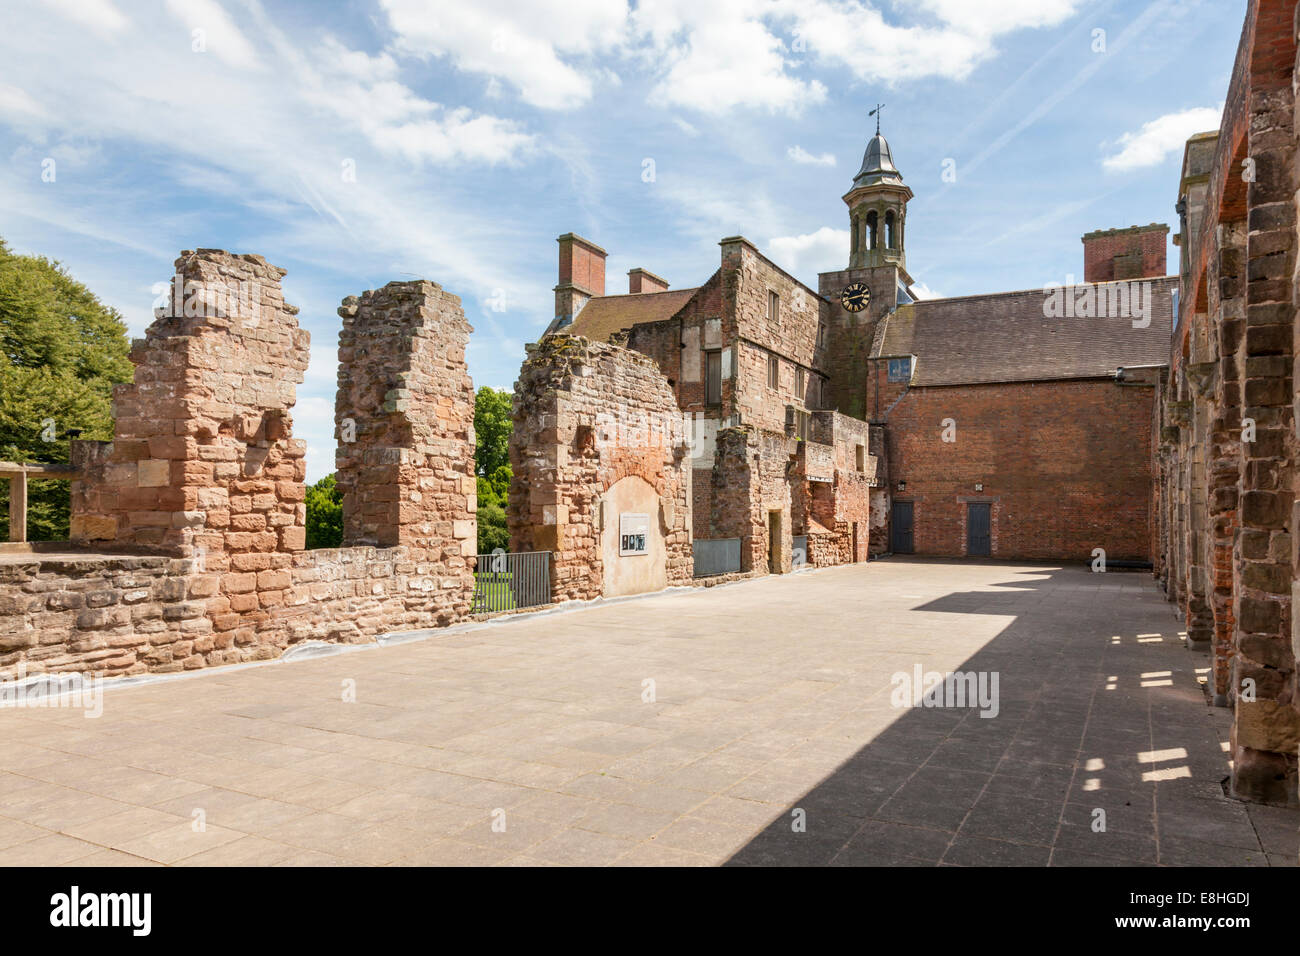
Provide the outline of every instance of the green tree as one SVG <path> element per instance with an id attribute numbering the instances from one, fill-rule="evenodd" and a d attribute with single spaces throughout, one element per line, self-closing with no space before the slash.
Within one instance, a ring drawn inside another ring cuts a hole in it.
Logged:
<path id="1" fill-rule="evenodd" d="M 482 554 L 490 553 L 497 548 L 508 551 L 509 541 L 506 514 L 509 487 L 512 475 L 508 450 L 512 426 L 512 393 L 483 386 L 478 389 L 475 398 L 475 420 L 476 447 L 478 552 Z"/>
<path id="2" fill-rule="evenodd" d="M 102 304 L 88 288 L 74 279 L 58 262 L 43 257 L 15 255 L 0 238 L 0 460 L 52 463 L 68 461 L 68 429 L 80 429 L 82 439 L 112 439 L 111 385 L 132 380 L 126 325 L 118 311 Z M 56 540 L 68 538 L 69 482 L 43 480 L 29 484 L 28 539 Z M 8 536 L 8 482 L 0 482 L 0 539 Z"/>
<path id="3" fill-rule="evenodd" d="M 341 547 L 343 532 L 342 509 L 342 492 L 337 486 L 335 476 L 332 472 L 307 488 L 305 500 L 306 512 L 306 549 Z"/>
<path id="4" fill-rule="evenodd" d="M 509 465 L 508 445 L 512 427 L 512 393 L 485 386 L 479 388 L 475 396 L 474 426 L 476 437 L 476 470 L 478 475 L 491 475 L 500 467 Z"/>

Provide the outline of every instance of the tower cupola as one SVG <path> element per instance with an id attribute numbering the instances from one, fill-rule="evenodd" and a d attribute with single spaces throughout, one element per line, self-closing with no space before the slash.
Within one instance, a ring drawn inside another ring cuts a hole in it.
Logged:
<path id="1" fill-rule="evenodd" d="M 879 130 L 879 107 L 872 112 L 877 116 L 877 129 L 866 148 L 861 166 L 848 193 L 843 198 L 849 208 L 851 235 L 849 268 L 862 268 L 894 264 L 905 270 L 905 220 L 907 203 L 913 195 L 895 164 L 889 144 Z"/>

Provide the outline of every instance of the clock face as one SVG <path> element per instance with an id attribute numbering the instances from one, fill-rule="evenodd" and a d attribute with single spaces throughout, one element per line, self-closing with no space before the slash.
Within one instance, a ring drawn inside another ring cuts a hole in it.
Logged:
<path id="1" fill-rule="evenodd" d="M 841 303 L 846 310 L 854 313 L 859 312 L 866 308 L 870 300 L 870 290 L 864 282 L 858 281 L 846 286 L 841 294 Z"/>

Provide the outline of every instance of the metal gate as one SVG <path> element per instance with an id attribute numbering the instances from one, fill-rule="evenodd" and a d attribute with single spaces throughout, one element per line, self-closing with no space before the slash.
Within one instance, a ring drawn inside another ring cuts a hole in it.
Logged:
<path id="1" fill-rule="evenodd" d="M 472 613 L 484 613 L 509 610 L 551 603 L 550 561 L 551 552 L 479 554 L 475 559 L 475 587 Z"/>
<path id="2" fill-rule="evenodd" d="M 913 501 L 894 501 L 892 505 L 891 528 L 891 552 L 898 554 L 911 554 L 914 550 L 913 517 Z"/>
<path id="3" fill-rule="evenodd" d="M 991 556 L 991 507 L 989 503 L 983 502 L 969 502 L 967 506 L 967 556 Z"/>

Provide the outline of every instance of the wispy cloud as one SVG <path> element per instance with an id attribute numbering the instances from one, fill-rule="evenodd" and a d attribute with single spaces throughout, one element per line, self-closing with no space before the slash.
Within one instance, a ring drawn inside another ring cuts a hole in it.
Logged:
<path id="1" fill-rule="evenodd" d="M 788 148 L 787 155 L 793 161 L 800 164 L 824 166 L 836 166 L 836 156 L 832 153 L 825 153 L 818 155 L 813 155 L 797 144 Z"/>
<path id="2" fill-rule="evenodd" d="M 1116 144 L 1119 150 L 1102 159 L 1102 166 L 1109 172 L 1125 172 L 1158 165 L 1163 162 L 1172 154 L 1181 152 L 1188 138 L 1197 133 L 1219 129 L 1223 106 L 1194 108 L 1163 115 L 1143 124 L 1139 131 L 1122 134 Z"/>

